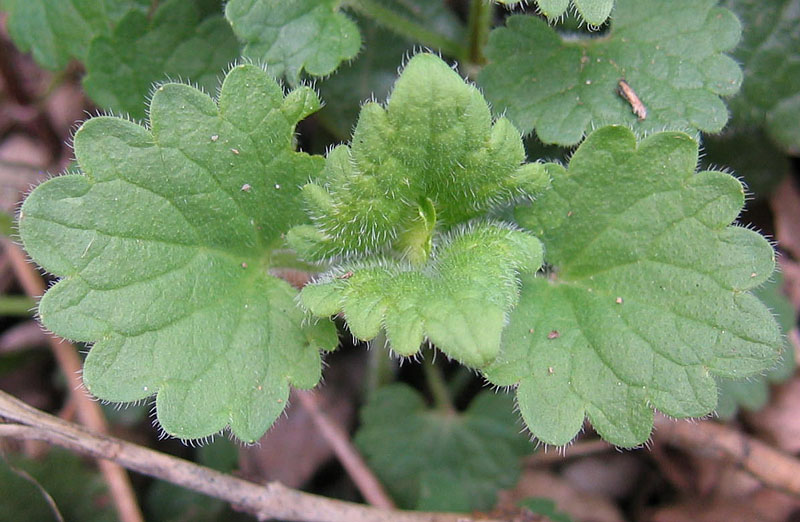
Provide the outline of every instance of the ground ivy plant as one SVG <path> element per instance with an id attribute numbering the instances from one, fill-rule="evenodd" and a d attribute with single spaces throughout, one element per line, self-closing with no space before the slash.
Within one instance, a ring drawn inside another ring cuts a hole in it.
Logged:
<path id="1" fill-rule="evenodd" d="M 795 46 L 789 34 L 797 1 L 763 2 L 776 23 L 765 23 L 747 1 L 574 0 L 500 1 L 511 13 L 483 0 L 465 1 L 463 13 L 426 0 L 238 0 L 201 2 L 122 0 L 63 2 L 3 0 L 10 36 L 46 68 L 59 69 L 72 59 L 83 63 L 86 92 L 103 108 L 134 117 L 100 116 L 87 120 L 74 135 L 75 168 L 33 189 L 18 214 L 20 238 L 33 259 L 59 279 L 38 305 L 41 322 L 56 334 L 92 345 L 83 370 L 87 390 L 104 401 L 133 402 L 154 397 L 158 421 L 167 434 L 184 439 L 203 438 L 228 428 L 241 441 L 256 442 L 287 405 L 290 387 L 312 388 L 320 381 L 323 353 L 337 347 L 336 319 L 354 338 L 374 344 L 372 355 L 428 358 L 437 350 L 496 388 L 463 401 L 464 412 L 445 400 L 430 408 L 421 393 L 399 382 L 370 391 L 355 441 L 402 506 L 423 509 L 488 509 L 500 487 L 511 486 L 521 450 L 513 400 L 530 435 L 550 445 L 568 444 L 588 421 L 603 438 L 623 448 L 640 445 L 650 437 L 655 410 L 677 418 L 705 416 L 718 407 L 718 381 L 731 412 L 742 395 L 728 383 L 774 370 L 783 350 L 782 330 L 755 291 L 779 308 L 780 295 L 760 289 L 775 271 L 775 250 L 765 238 L 737 221 L 747 195 L 742 181 L 725 171 L 697 167 L 703 140 L 724 129 L 730 117 L 726 99 L 746 85 L 732 105 L 736 133 L 755 128 L 784 151 L 797 151 Z M 538 156 L 534 136 L 547 145 L 569 160 L 554 162 Z M 312 279 L 300 290 L 280 278 L 289 268 Z M 430 492 L 430 483 L 456 483 L 448 502 Z M 435 373 L 427 373 L 436 397 L 448 386 Z M 765 165 L 757 155 L 736 162 Z M 441 53 L 410 49 L 421 44 Z"/>

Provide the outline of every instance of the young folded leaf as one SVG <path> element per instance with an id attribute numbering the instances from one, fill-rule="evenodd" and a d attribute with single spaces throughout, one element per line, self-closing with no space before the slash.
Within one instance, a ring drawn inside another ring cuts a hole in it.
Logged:
<path id="1" fill-rule="evenodd" d="M 118 118 L 100 117 L 88 120 L 75 135 L 75 152 L 81 173 L 61 175 L 42 184 L 25 200 L 20 215 L 20 234 L 27 250 L 46 270 L 63 277 L 42 299 L 39 310 L 43 324 L 63 337 L 95 343 L 85 362 L 84 381 L 88 390 L 99 398 L 117 402 L 137 401 L 156 394 L 157 417 L 168 434 L 185 439 L 204 437 L 229 426 L 236 437 L 249 442 L 257 440 L 284 409 L 291 384 L 309 389 L 320 377 L 320 349 L 332 349 L 337 343 L 332 324 L 304 324 L 304 315 L 295 305 L 296 292 L 289 284 L 269 274 L 286 229 L 303 221 L 298 184 L 319 173 L 323 159 L 294 151 L 295 124 L 320 106 L 315 92 L 303 87 L 284 95 L 277 83 L 257 66 L 237 66 L 226 76 L 217 102 L 199 90 L 183 84 L 167 84 L 158 88 L 150 104 L 150 128 Z"/>
<path id="2" fill-rule="evenodd" d="M 545 188 L 549 181 L 542 164 L 525 164 L 525 151 L 518 131 L 503 117 L 493 123 L 486 100 L 475 87 L 468 84 L 441 59 L 431 54 L 418 54 L 409 61 L 396 83 L 385 108 L 374 102 L 364 104 L 350 146 L 340 146 L 329 152 L 322 177 L 304 188 L 308 209 L 316 228 L 295 229 L 288 239 L 304 256 L 318 259 L 330 256 L 376 253 L 392 247 L 413 257 L 425 257 L 425 245 L 417 242 L 435 226 L 445 230 L 486 214 L 490 209 L 521 197 L 534 195 Z"/>
<path id="3" fill-rule="evenodd" d="M 320 317 L 343 313 L 353 336 L 366 340 L 376 337 L 383 327 L 390 346 L 398 355 L 409 356 L 418 352 L 423 341 L 427 338 L 449 356 L 473 367 L 480 367 L 492 361 L 499 351 L 501 334 L 519 297 L 519 272 L 534 272 L 541 266 L 542 248 L 539 240 L 525 232 L 494 224 L 481 224 L 445 237 L 435 249 L 431 260 L 420 266 L 386 259 L 379 262 L 345 263 L 336 271 L 305 287 L 301 293 L 301 304 Z"/>
<path id="4" fill-rule="evenodd" d="M 289 235 L 289 242 L 304 256 L 316 259 L 337 255 L 346 257 L 339 269 L 302 290 L 301 303 L 319 317 L 343 312 L 354 335 L 367 341 L 384 329 L 394 352 L 404 355 L 415 354 L 426 337 L 451 357 L 480 368 L 496 356 L 502 329 L 517 299 L 519 271 L 535 272 L 541 264 L 541 246 L 537 238 L 503 224 L 471 221 L 484 216 L 494 207 L 542 191 L 549 181 L 543 164 L 527 164 L 520 134 L 503 117 L 493 123 L 486 101 L 475 87 L 469 85 L 442 60 L 430 54 L 419 54 L 410 60 L 398 80 L 385 108 L 373 102 L 364 105 L 350 146 L 340 146 L 329 153 L 321 179 L 303 187 L 314 226 L 296 227 Z M 366 254 L 380 254 L 360 261 Z"/>
<path id="5" fill-rule="evenodd" d="M 491 63 L 481 71 L 478 82 L 497 111 L 503 111 L 524 134 L 535 130 L 542 142 L 570 146 L 578 143 L 590 129 L 610 124 L 627 124 L 642 133 L 670 129 L 686 131 L 720 132 L 728 119 L 728 111 L 720 97 L 737 93 L 743 75 L 736 61 L 724 54 L 734 48 L 740 37 L 741 25 L 732 12 L 716 6 L 717 0 L 617 0 L 609 33 L 601 37 L 565 38 L 544 21 L 528 14 L 508 17 L 506 26 L 493 30 L 485 52 Z M 647 110 L 645 119 L 633 114 L 630 103 L 617 93 L 619 80 L 625 80 Z"/>
<path id="6" fill-rule="evenodd" d="M 604 23 L 608 18 L 614 5 L 614 0 L 535 0 L 540 11 L 551 21 L 556 20 L 565 15 L 571 4 L 580 17 L 591 25 L 598 26 Z M 503 3 L 512 5 L 515 2 L 499 0 Z"/>
<path id="7" fill-rule="evenodd" d="M 741 210 L 745 198 L 742 184 L 727 173 L 708 171 L 696 173 L 698 144 L 685 134 L 672 132 L 655 134 L 638 144 L 629 129 L 613 125 L 594 132 L 576 151 L 567 169 L 551 164 L 552 188 L 532 205 L 518 210 L 519 223 L 542 239 L 552 272 L 548 277 L 524 276 L 520 299 L 503 334 L 501 356 L 484 372 L 490 381 L 501 386 L 516 385 L 519 408 L 530 431 L 544 442 L 557 445 L 568 443 L 581 428 L 586 415 L 605 440 L 627 448 L 646 442 L 652 428 L 654 408 L 676 418 L 708 415 L 717 405 L 717 390 L 713 376 L 744 377 L 765 371 L 774 365 L 783 345 L 780 330 L 770 311 L 749 292 L 773 275 L 775 255 L 768 241 L 754 231 L 730 225 Z"/>

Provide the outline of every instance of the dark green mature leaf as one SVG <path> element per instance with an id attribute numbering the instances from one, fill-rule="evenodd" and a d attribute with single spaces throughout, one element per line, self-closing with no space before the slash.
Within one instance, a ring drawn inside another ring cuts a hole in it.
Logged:
<path id="1" fill-rule="evenodd" d="M 385 99 L 388 95 L 406 56 L 413 54 L 413 42 L 405 39 L 368 19 L 357 17 L 363 40 L 362 50 L 355 61 L 344 64 L 329 78 L 318 84 L 322 99 L 331 101 L 317 115 L 338 138 L 347 140 L 355 126 L 362 103 L 369 99 Z M 381 5 L 393 10 L 400 16 L 413 21 L 454 41 L 462 41 L 464 30 L 463 24 L 454 12 L 446 6 L 443 0 L 382 0 Z"/>
<path id="2" fill-rule="evenodd" d="M 355 23 L 339 11 L 340 0 L 296 0 L 289 2 L 278 0 L 231 0 L 226 4 L 225 13 L 236 34 L 245 44 L 244 56 L 269 64 L 271 73 L 277 76 L 285 75 L 290 82 L 297 83 L 302 70 L 313 76 L 324 76 L 334 71 L 341 62 L 355 57 L 361 46 L 360 34 Z"/>
<path id="3" fill-rule="evenodd" d="M 573 155 L 568 169 L 551 164 L 552 188 L 531 206 L 519 211 L 520 223 L 543 240 L 547 262 L 553 266 L 550 278 L 524 276 L 521 297 L 503 334 L 502 354 L 485 372 L 491 383 L 517 386 L 517 400 L 525 422 L 534 435 L 549 444 L 566 444 L 580 429 L 587 414 L 596 430 L 608 441 L 626 447 L 644 443 L 652 428 L 652 407 L 677 418 L 707 415 L 717 405 L 717 390 L 712 375 L 743 378 L 773 367 L 783 345 L 780 330 L 769 310 L 749 291 L 771 277 L 775 262 L 773 249 L 761 235 L 741 227 L 730 226 L 744 203 L 744 188 L 734 177 L 717 171 L 696 172 L 698 146 L 688 135 L 672 132 L 654 134 L 637 145 L 632 131 L 617 125 L 593 132 Z"/>
<path id="4" fill-rule="evenodd" d="M 534 513 L 544 515 L 551 522 L 573 522 L 573 519 L 565 513 L 560 511 L 556 503 L 553 499 L 541 497 L 529 497 L 519 502 L 519 505 L 529 510 Z"/>
<path id="5" fill-rule="evenodd" d="M 426 338 L 449 356 L 474 367 L 480 367 L 492 361 L 499 351 L 501 334 L 517 301 L 519 292 L 518 272 L 535 272 L 541 265 L 542 251 L 540 242 L 529 234 L 503 226 L 482 224 L 443 239 L 433 253 L 431 261 L 420 266 L 388 260 L 374 262 L 346 264 L 301 291 L 301 303 L 315 315 L 323 317 L 343 313 L 352 334 L 360 339 L 371 340 L 384 328 L 390 346 L 398 354 L 408 356 L 416 353 Z"/>
<path id="6" fill-rule="evenodd" d="M 75 152 L 82 174 L 61 175 L 38 186 L 23 204 L 19 228 L 25 248 L 45 269 L 64 278 L 47 292 L 39 306 L 43 324 L 66 338 L 96 342 L 86 361 L 83 378 L 90 392 L 108 401 L 125 402 L 140 400 L 155 394 L 159 421 L 167 432 L 181 438 L 203 437 L 230 426 L 234 434 L 247 442 L 258 439 L 285 407 L 290 384 L 306 388 L 316 385 L 320 374 L 319 349 L 333 349 L 337 340 L 332 324 L 303 325 L 303 315 L 295 305 L 296 291 L 268 271 L 279 262 L 283 231 L 303 220 L 298 185 L 321 170 L 322 159 L 294 151 L 294 124 L 320 106 L 316 93 L 305 87 L 284 95 L 277 83 L 257 66 L 237 66 L 227 75 L 217 103 L 201 91 L 183 84 L 166 84 L 157 89 L 150 105 L 150 129 L 119 118 L 101 117 L 87 121 L 75 136 Z"/>
<path id="7" fill-rule="evenodd" d="M 744 76 L 741 93 L 731 103 L 734 114 L 734 124 L 738 126 L 764 126 L 771 138 L 785 150 L 795 155 L 800 154 L 800 0 L 723 0 L 722 5 L 728 7 L 740 17 L 744 26 L 743 39 L 733 56 L 743 64 Z"/>
<path id="8" fill-rule="evenodd" d="M 736 62 L 724 54 L 737 44 L 740 33 L 740 23 L 730 11 L 715 6 L 717 0 L 618 0 L 609 35 L 588 38 L 563 38 L 545 22 L 532 16 L 512 16 L 507 19 L 507 26 L 492 31 L 486 53 L 491 63 L 482 70 L 478 81 L 495 110 L 504 112 L 525 134 L 535 129 L 542 142 L 569 145 L 577 144 L 589 129 L 612 123 L 627 124 L 642 134 L 668 128 L 690 131 L 719 132 L 728 120 L 728 112 L 720 97 L 737 93 L 743 75 Z M 619 81 L 625 79 L 646 108 L 646 118 L 637 119 L 631 104 L 618 93 Z"/>
<path id="9" fill-rule="evenodd" d="M 100 106 L 129 114 L 136 118 L 145 118 L 146 98 L 154 82 L 165 80 L 169 77 L 190 79 L 208 92 L 215 92 L 224 68 L 239 56 L 239 45 L 229 25 L 220 13 L 205 17 L 201 5 L 183 0 L 171 0 L 162 4 L 150 19 L 141 11 L 130 11 L 120 22 L 111 34 L 99 36 L 91 42 L 86 60 L 87 75 L 84 79 L 84 87 L 88 95 Z"/>
<path id="10" fill-rule="evenodd" d="M 49 495 L 66 522 L 114 522 L 117 518 L 114 511 L 107 499 L 108 494 L 102 477 L 95 471 L 87 467 L 80 457 L 64 450 L 54 448 L 43 457 L 37 460 L 13 456 L 0 455 L 0 489 L 3 493 L 0 503 L 0 520 L 19 522 L 48 522 L 57 520 L 52 508 L 44 495 Z"/>
<path id="11" fill-rule="evenodd" d="M 150 0 L 5 0 L 2 7 L 8 11 L 8 29 L 10 35 L 18 47 L 24 52 L 31 51 L 36 61 L 45 68 L 55 70 L 63 68 L 71 58 L 85 60 L 91 40 L 96 36 L 110 34 L 114 25 L 128 13 L 134 11 L 145 14 L 150 6 Z"/>
<path id="12" fill-rule="evenodd" d="M 242 513 L 233 513 L 225 502 L 165 481 L 157 481 L 149 489 L 146 500 L 149 522 L 231 522 L 237 520 L 253 520 Z M 235 444 L 225 439 L 217 439 L 213 443 L 197 448 L 197 463 L 224 473 L 230 473 L 238 468 L 238 449 Z"/>
<path id="13" fill-rule="evenodd" d="M 737 380 L 722 378 L 716 379 L 720 390 L 718 403 L 716 411 L 718 416 L 723 419 L 729 419 L 733 417 L 740 406 L 749 411 L 757 411 L 764 407 L 769 399 L 769 383 L 779 383 L 787 380 L 793 375 L 796 365 L 794 352 L 789 344 L 784 340 L 782 355 L 777 366 L 771 369 L 764 375 L 755 376 L 745 380 Z M 783 279 L 780 273 L 776 273 L 768 282 L 754 291 L 755 295 L 764 302 L 775 315 L 783 333 L 788 334 L 796 325 L 797 316 L 793 306 L 786 296 L 782 293 Z"/>
<path id="14" fill-rule="evenodd" d="M 421 395 L 407 385 L 395 384 L 376 391 L 361 413 L 362 424 L 354 439 L 368 462 L 401 507 L 410 509 L 463 512 L 491 509 L 499 490 L 513 486 L 519 476 L 520 466 L 519 458 L 530 451 L 530 444 L 520 433 L 518 422 L 512 411 L 513 403 L 507 395 L 484 392 L 476 397 L 464 413 L 456 413 L 429 409 Z"/>
<path id="15" fill-rule="evenodd" d="M 433 226 L 448 229 L 484 214 L 496 205 L 539 192 L 547 185 L 548 179 L 541 164 L 524 164 L 525 154 L 520 135 L 507 119 L 501 118 L 493 123 L 487 103 L 476 88 L 468 84 L 441 59 L 431 54 L 418 54 L 409 61 L 397 82 L 385 108 L 373 102 L 363 106 L 351 146 L 341 145 L 330 152 L 321 179 L 304 187 L 310 214 L 316 226 L 295 230 L 290 237 L 293 246 L 306 255 L 317 259 L 332 255 L 373 253 L 393 246 L 413 262 L 428 257 Z"/>

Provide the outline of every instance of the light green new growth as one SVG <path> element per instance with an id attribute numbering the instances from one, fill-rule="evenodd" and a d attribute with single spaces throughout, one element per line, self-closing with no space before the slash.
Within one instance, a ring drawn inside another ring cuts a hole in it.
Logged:
<path id="1" fill-rule="evenodd" d="M 350 146 L 339 146 L 330 152 L 321 178 L 303 189 L 315 227 L 295 229 L 290 236 L 291 244 L 307 257 L 318 259 L 334 255 L 374 253 L 391 247 L 415 261 L 426 258 L 425 246 L 434 226 L 446 230 L 484 214 L 498 205 L 538 193 L 547 186 L 548 179 L 541 164 L 524 164 L 525 152 L 519 133 L 506 118 L 501 118 L 493 123 L 486 101 L 476 88 L 468 84 L 441 59 L 431 54 L 418 54 L 409 61 L 397 82 L 385 108 L 374 101 L 363 106 Z"/>
<path id="2" fill-rule="evenodd" d="M 363 261 L 345 261 L 337 270 L 301 291 L 301 303 L 318 317 L 343 313 L 354 336 L 369 341 L 384 328 L 392 349 L 400 355 L 413 355 L 427 338 L 449 356 L 479 368 L 497 356 L 501 331 L 517 299 L 519 271 L 535 272 L 541 264 L 541 245 L 535 237 L 504 225 L 485 223 L 463 226 L 472 219 L 481 217 L 494 207 L 540 191 L 549 183 L 543 164 L 526 164 L 520 135 L 505 118 L 493 123 L 485 99 L 438 57 L 423 53 L 411 59 L 398 80 L 386 108 L 372 102 L 363 107 L 351 146 L 340 146 L 329 153 L 322 178 L 303 187 L 315 226 L 299 226 L 289 233 L 289 242 L 304 256 L 317 259 L 334 255 L 360 257 L 371 252 L 386 256 Z"/>
<path id="3" fill-rule="evenodd" d="M 54 70 L 63 69 L 72 58 L 84 61 L 87 55 L 89 44 L 95 36 L 110 34 L 114 25 L 131 11 L 146 13 L 150 5 L 150 0 L 5 0 L 3 6 L 8 12 L 8 30 L 16 45 L 24 52 L 31 51 L 36 62 L 48 69 Z"/>
<path id="4" fill-rule="evenodd" d="M 786 151 L 795 155 L 800 154 L 800 31 L 800 0 L 772 0 L 756 2 L 749 0 L 724 0 L 722 4 L 728 7 L 740 17 L 744 27 L 743 40 L 733 55 L 743 64 L 744 76 L 741 94 L 732 100 L 731 105 L 734 112 L 733 123 L 748 132 L 752 126 L 764 126 L 770 137 Z"/>
<path id="5" fill-rule="evenodd" d="M 688 131 L 719 132 L 728 120 L 728 111 L 720 97 L 736 94 L 743 75 L 735 61 L 723 53 L 735 48 L 740 36 L 740 23 L 730 11 L 715 6 L 717 0 L 617 0 L 610 32 L 600 37 L 564 38 L 544 21 L 532 16 L 510 16 L 505 26 L 492 31 L 486 53 L 491 63 L 481 71 L 478 82 L 496 111 L 503 112 L 525 133 L 535 130 L 542 142 L 569 146 L 578 143 L 589 129 L 608 124 L 626 124 L 642 134 L 669 128 Z M 620 94 L 619 80 L 625 80 L 644 107 L 646 113 L 634 114 L 634 102 Z"/>
<path id="6" fill-rule="evenodd" d="M 75 153 L 82 173 L 59 176 L 38 186 L 21 206 L 20 233 L 27 251 L 43 268 L 63 278 L 44 295 L 39 310 L 43 324 L 65 338 L 95 343 L 85 362 L 84 381 L 90 393 L 113 402 L 135 402 L 155 394 L 158 418 L 166 433 L 185 439 L 204 437 L 229 426 L 235 435 L 248 443 L 258 439 L 285 407 L 290 384 L 306 388 L 316 385 L 320 375 L 319 349 L 332 349 L 336 344 L 335 328 L 326 321 L 308 325 L 295 303 L 296 290 L 268 272 L 277 264 L 284 230 L 303 221 L 298 185 L 321 171 L 322 159 L 294 151 L 295 123 L 320 107 L 315 92 L 303 87 L 285 95 L 269 74 L 254 66 L 236 66 L 226 77 L 217 102 L 202 92 L 184 84 L 166 84 L 157 89 L 150 105 L 149 129 L 119 118 L 101 117 L 88 120 L 75 135 Z"/>
<path id="7" fill-rule="evenodd" d="M 369 464 L 389 490 L 400 507 L 428 511 L 450 511 L 467 512 L 490 509 L 495 503 L 498 490 L 511 487 L 516 483 L 520 469 L 520 457 L 531 452 L 530 442 L 520 433 L 518 420 L 512 410 L 513 404 L 508 395 L 485 392 L 480 393 L 463 413 L 447 412 L 429 409 L 418 392 L 404 384 L 395 384 L 377 390 L 361 412 L 361 426 L 355 437 L 355 442 L 364 454 Z"/>
<path id="8" fill-rule="evenodd" d="M 517 385 L 518 406 L 530 431 L 547 444 L 566 445 L 581 428 L 586 415 L 605 440 L 627 448 L 646 442 L 652 428 L 653 408 L 676 418 L 708 415 L 718 403 L 714 375 L 741 378 L 772 368 L 783 346 L 780 330 L 770 311 L 749 292 L 772 276 L 775 261 L 772 246 L 756 232 L 730 225 L 743 207 L 744 187 L 729 174 L 710 171 L 695 173 L 699 147 L 688 135 L 672 132 L 655 134 L 638 144 L 629 129 L 615 125 L 594 132 L 576 151 L 567 169 L 551 164 L 552 189 L 518 215 L 521 224 L 542 239 L 552 272 L 549 277 L 524 276 L 520 299 L 503 334 L 501 355 L 485 372 L 490 381 L 500 386 Z"/>
<path id="9" fill-rule="evenodd" d="M 161 4 L 150 21 L 145 13 L 132 11 L 122 19 L 111 34 L 98 37 L 91 42 L 86 60 L 87 75 L 83 84 L 88 95 L 101 107 L 123 112 L 140 119 L 145 117 L 146 98 L 153 83 L 172 78 L 188 78 L 209 93 L 216 92 L 222 70 L 239 56 L 239 45 L 226 20 L 219 14 L 203 18 L 203 12 L 197 4 L 183 0 L 172 0 Z"/>
<path id="10" fill-rule="evenodd" d="M 519 272 L 535 272 L 541 264 L 542 248 L 537 239 L 524 232 L 493 224 L 482 224 L 441 239 L 441 245 L 434 250 L 431 260 L 422 265 L 392 261 L 345 264 L 319 281 L 305 287 L 300 294 L 301 304 L 317 316 L 323 317 L 343 313 L 352 334 L 362 340 L 374 339 L 383 328 L 390 346 L 398 355 L 409 356 L 418 352 L 423 341 L 427 339 L 449 356 L 473 367 L 481 367 L 492 361 L 499 352 L 501 333 L 519 297 Z"/>
<path id="11" fill-rule="evenodd" d="M 591 25 L 598 26 L 604 23 L 608 18 L 614 5 L 614 0 L 535 0 L 540 11 L 551 21 L 556 20 L 564 16 L 570 5 L 573 5 L 575 10 L 581 18 Z M 518 3 L 522 0 L 498 0 L 501 4 L 513 5 Z"/>
<path id="12" fill-rule="evenodd" d="M 276 76 L 284 75 L 293 84 L 298 83 L 302 70 L 313 76 L 324 76 L 334 71 L 341 62 L 355 57 L 361 46 L 360 34 L 355 23 L 339 11 L 340 0 L 294 0 L 290 2 L 279 0 L 229 0 L 225 8 L 225 14 L 237 36 L 245 43 L 243 54 L 249 58 L 269 65 L 271 73 Z"/>

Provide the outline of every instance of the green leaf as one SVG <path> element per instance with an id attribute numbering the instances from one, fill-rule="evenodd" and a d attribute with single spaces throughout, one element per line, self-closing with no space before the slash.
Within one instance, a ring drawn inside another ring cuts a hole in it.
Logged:
<path id="1" fill-rule="evenodd" d="M 334 71 L 341 62 L 355 57 L 361 46 L 360 34 L 355 23 L 339 11 L 340 0 L 296 0 L 289 2 L 278 0 L 231 0 L 226 4 L 225 13 L 236 34 L 245 44 L 243 54 L 252 59 L 264 62 L 270 66 L 270 72 L 277 76 L 285 75 L 290 82 L 297 83 L 303 70 L 312 76 L 324 76 Z"/>
<path id="2" fill-rule="evenodd" d="M 800 154 L 800 32 L 800 0 L 772 0 L 757 2 L 746 0 L 723 0 L 722 4 L 729 8 L 741 18 L 744 29 L 742 42 L 737 48 L 733 56 L 743 65 L 744 77 L 741 94 L 732 100 L 731 105 L 734 112 L 734 122 L 737 127 L 764 126 L 771 138 L 786 151 L 796 155 Z"/>
<path id="3" fill-rule="evenodd" d="M 48 522 L 57 520 L 51 506 L 44 495 L 49 494 L 65 521 L 112 522 L 118 519 L 108 499 L 108 494 L 102 477 L 95 471 L 87 467 L 80 457 L 64 450 L 54 448 L 42 458 L 37 460 L 22 457 L 18 455 L 6 457 L 0 454 L 0 491 L 4 492 L 0 505 L 0 520 L 24 522 Z"/>
<path id="4" fill-rule="evenodd" d="M 598 26 L 604 23 L 608 18 L 614 5 L 614 0 L 535 0 L 540 11 L 552 22 L 564 16 L 571 4 L 581 18 L 591 25 Z M 498 0 L 501 4 L 514 5 L 522 0 Z"/>
<path id="5" fill-rule="evenodd" d="M 54 70 L 63 69 L 71 58 L 85 61 L 90 41 L 96 36 L 110 34 L 112 27 L 128 13 L 134 11 L 145 14 L 150 6 L 150 0 L 6 0 L 3 6 L 8 12 L 8 31 L 16 45 L 24 52 L 32 52 L 34 59 L 42 66 L 48 69 Z"/>
<path id="6" fill-rule="evenodd" d="M 231 512 L 225 502 L 168 482 L 159 480 L 150 487 L 146 499 L 148 511 L 148 520 L 155 522 L 211 522 L 220 521 L 245 520 L 246 516 L 242 514 L 237 515 Z M 231 473 L 238 468 L 238 449 L 235 444 L 225 439 L 217 439 L 213 443 L 202 446 L 197 451 L 197 460 L 199 464 L 216 470 L 223 473 Z"/>
<path id="7" fill-rule="evenodd" d="M 317 114 L 328 129 L 341 139 L 347 139 L 355 126 L 362 103 L 369 99 L 385 99 L 389 93 L 405 57 L 412 54 L 414 42 L 403 38 L 369 19 L 357 17 L 363 40 L 362 51 L 353 62 L 342 64 L 331 77 L 318 84 L 322 98 L 331 101 Z M 464 34 L 463 24 L 454 12 L 441 1 L 417 0 L 384 0 L 381 4 L 405 18 L 413 21 L 454 41 L 462 41 Z"/>
<path id="8" fill-rule="evenodd" d="M 769 384 L 787 381 L 794 373 L 796 364 L 794 351 L 784 339 L 782 354 L 777 365 L 764 375 L 752 377 L 746 380 L 737 380 L 722 378 L 718 378 L 717 382 L 720 389 L 718 406 L 716 411 L 718 416 L 723 419 L 729 419 L 733 417 L 740 406 L 748 411 L 758 411 L 768 403 L 769 397 Z M 753 292 L 774 313 L 783 333 L 788 334 L 796 325 L 796 313 L 793 306 L 787 297 L 782 293 L 783 277 L 778 271 L 769 281 Z"/>
<path id="9" fill-rule="evenodd" d="M 190 79 L 208 92 L 216 92 L 223 69 L 239 56 L 239 45 L 230 27 L 223 17 L 217 14 L 204 18 L 201 6 L 182 0 L 171 0 L 161 4 L 150 21 L 143 12 L 131 11 L 125 16 L 111 34 L 97 37 L 91 42 L 86 61 L 87 75 L 82 82 L 87 93 L 99 106 L 124 113 L 140 119 L 145 117 L 146 99 L 153 83 L 171 78 Z"/>
<path id="10" fill-rule="evenodd" d="M 323 317 L 343 313 L 352 334 L 362 340 L 374 339 L 383 328 L 390 346 L 398 354 L 408 356 L 417 353 L 426 338 L 449 356 L 474 367 L 481 367 L 494 359 L 499 351 L 501 333 L 517 300 L 519 291 L 518 272 L 535 272 L 541 264 L 542 252 L 540 242 L 529 234 L 498 225 L 482 224 L 441 239 L 441 244 L 436 247 L 430 261 L 420 266 L 389 260 L 344 264 L 318 281 L 305 287 L 300 294 L 301 303 L 315 315 Z"/>
<path id="11" fill-rule="evenodd" d="M 377 390 L 361 412 L 361 426 L 355 437 L 355 442 L 373 469 L 401 507 L 420 510 L 465 512 L 490 509 L 494 505 L 498 490 L 514 486 L 520 471 L 520 457 L 530 452 L 530 445 L 526 438 L 520 435 L 518 422 L 512 411 L 510 396 L 484 391 L 475 398 L 465 412 L 458 413 L 429 409 L 418 392 L 404 384 L 394 384 Z"/>
<path id="12" fill-rule="evenodd" d="M 716 0 L 679 0 L 668 2 L 657 0 L 618 0 L 609 33 L 600 37 L 562 37 L 544 21 L 531 16 L 510 16 L 505 26 L 492 31 L 486 53 L 491 63 L 482 70 L 478 81 L 495 110 L 504 112 L 525 134 L 535 129 L 542 142 L 569 145 L 577 144 L 589 129 L 608 124 L 626 124 L 642 135 L 667 128 L 690 131 L 719 132 L 728 120 L 728 112 L 720 97 L 737 93 L 743 75 L 736 62 L 724 54 L 737 44 L 740 33 L 740 23 L 730 11 L 715 6 Z M 646 118 L 637 119 L 631 104 L 618 93 L 620 80 L 625 80 L 646 108 Z"/>
<path id="13" fill-rule="evenodd" d="M 323 174 L 319 180 L 304 187 L 309 212 L 316 226 L 293 230 L 289 238 L 291 244 L 307 257 L 318 259 L 333 255 L 374 253 L 392 247 L 413 262 L 426 257 L 430 236 L 434 226 L 444 231 L 484 214 L 495 206 L 538 192 L 546 187 L 548 179 L 541 164 L 523 164 L 525 157 L 521 136 L 506 118 L 493 122 L 486 101 L 475 87 L 469 85 L 441 59 L 431 54 L 418 54 L 409 61 L 398 80 L 385 108 L 374 101 L 363 106 L 350 146 L 340 146 L 329 152 Z M 434 213 L 433 222 L 426 221 L 423 209 L 430 204 Z"/>
<path id="14" fill-rule="evenodd" d="M 321 170 L 322 159 L 294 151 L 295 123 L 320 107 L 315 92 L 303 87 L 286 95 L 269 75 L 256 66 L 237 66 L 226 76 L 217 103 L 199 90 L 183 84 L 166 84 L 158 88 L 151 100 L 149 129 L 119 118 L 101 117 L 88 120 L 75 135 L 75 153 L 82 172 L 53 178 L 36 188 L 22 206 L 19 231 L 28 253 L 48 271 L 64 277 L 43 296 L 39 311 L 43 324 L 63 337 L 95 343 L 85 362 L 84 381 L 90 393 L 113 402 L 137 401 L 155 394 L 158 418 L 167 433 L 184 439 L 208 436 L 229 425 L 234 435 L 248 442 L 259 438 L 284 408 L 291 384 L 305 389 L 316 385 L 320 374 L 319 349 L 331 349 L 337 342 L 332 324 L 303 325 L 303 314 L 295 305 L 296 290 L 268 272 L 279 258 L 284 230 L 303 221 L 298 185 Z"/>
<path id="15" fill-rule="evenodd" d="M 503 334 L 502 351 L 496 362 L 484 372 L 497 385 L 517 385 L 517 401 L 530 432 L 548 444 L 567 444 L 581 428 L 586 415 L 603 438 L 625 448 L 646 442 L 652 428 L 653 408 L 673 417 L 704 416 L 717 406 L 717 390 L 712 375 L 742 378 L 773 367 L 783 345 L 780 330 L 769 310 L 750 292 L 774 273 L 774 252 L 768 241 L 754 231 L 731 225 L 744 204 L 744 188 L 732 175 L 712 171 L 696 172 L 698 145 L 687 135 L 674 132 L 657 133 L 638 143 L 630 129 L 613 125 L 593 132 L 574 154 L 568 168 L 551 164 L 552 189 L 518 215 L 521 224 L 542 239 L 551 272 L 548 277 L 524 276 L 520 299 Z"/>
<path id="16" fill-rule="evenodd" d="M 556 503 L 553 499 L 542 497 L 529 497 L 519 502 L 519 505 L 536 514 L 544 515 L 549 522 L 573 522 L 573 520 L 570 516 L 563 512 L 559 511 Z"/>

